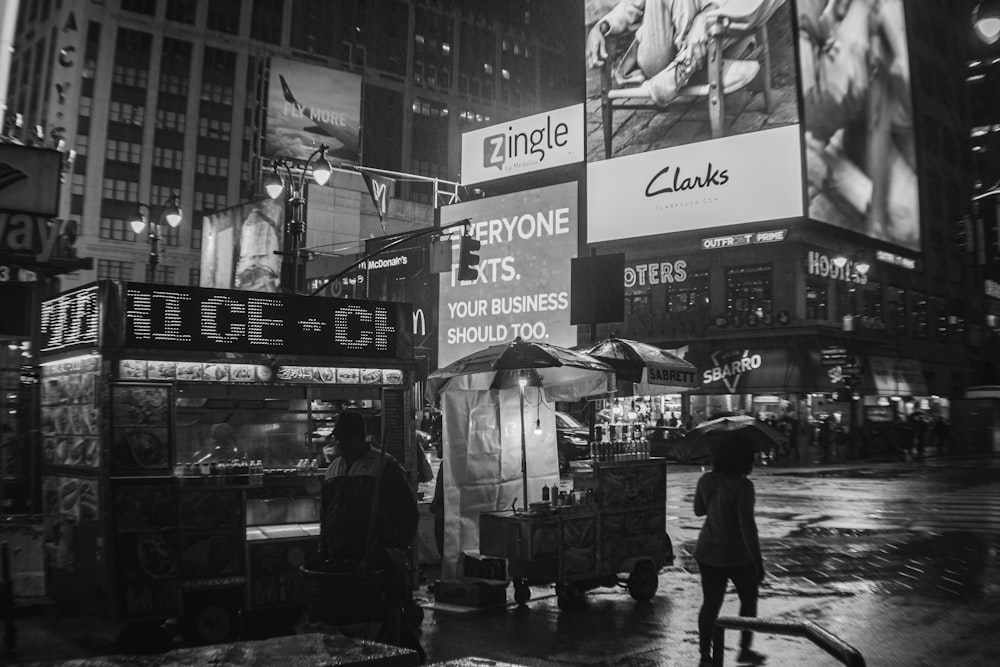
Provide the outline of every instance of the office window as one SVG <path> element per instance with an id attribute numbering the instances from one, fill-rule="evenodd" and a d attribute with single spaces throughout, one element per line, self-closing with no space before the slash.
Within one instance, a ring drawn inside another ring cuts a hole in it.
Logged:
<path id="1" fill-rule="evenodd" d="M 930 298 L 931 314 L 934 324 L 934 328 L 932 333 L 933 337 L 939 340 L 947 340 L 949 336 L 948 308 L 945 299 L 941 297 L 935 296 Z"/>
<path id="2" fill-rule="evenodd" d="M 726 270 L 726 311 L 727 317 L 733 326 L 754 325 L 771 322 L 773 297 L 772 292 L 772 271 L 769 265 L 759 265 L 757 266 L 735 267 Z"/>
<path id="3" fill-rule="evenodd" d="M 167 0 L 166 15 L 166 20 L 192 25 L 195 23 L 197 0 Z"/>
<path id="4" fill-rule="evenodd" d="M 229 165 L 226 158 L 214 155 L 206 155 L 200 153 L 196 155 L 196 173 L 204 175 L 227 177 Z"/>
<path id="5" fill-rule="evenodd" d="M 157 265 L 155 271 L 151 273 L 148 263 L 144 270 L 145 281 L 153 283 L 175 285 L 176 267 L 168 266 L 161 264 Z"/>
<path id="6" fill-rule="evenodd" d="M 867 328 L 884 329 L 885 327 L 881 283 L 873 281 L 871 281 L 862 288 L 862 292 L 861 315 L 868 320 Z"/>
<path id="7" fill-rule="evenodd" d="M 253 0 L 251 19 L 251 39 L 279 45 L 281 40 L 283 13 L 283 0 Z"/>
<path id="8" fill-rule="evenodd" d="M 708 305 L 709 297 L 709 279 L 708 272 L 701 272 L 688 275 L 686 280 L 668 285 L 667 290 L 666 307 L 667 311 L 672 313 L 684 311 Z"/>
<path id="9" fill-rule="evenodd" d="M 198 132 L 200 137 L 212 139 L 217 139 L 221 141 L 229 141 L 231 134 L 231 122 L 211 118 L 201 117 L 199 120 L 199 128 Z"/>
<path id="10" fill-rule="evenodd" d="M 633 316 L 647 315 L 651 314 L 651 287 L 645 285 L 644 287 L 628 289 L 625 292 L 625 315 L 627 319 Z"/>
<path id="11" fill-rule="evenodd" d="M 159 168 L 175 170 L 179 171 L 183 169 L 183 152 L 182 150 L 163 147 L 159 146 L 154 146 L 153 165 Z"/>
<path id="12" fill-rule="evenodd" d="M 154 15 L 156 0 L 121 0 L 121 9 L 124 11 L 139 13 L 150 16 Z"/>
<path id="13" fill-rule="evenodd" d="M 900 338 L 907 338 L 906 303 L 906 291 L 899 287 L 891 286 L 887 290 L 887 301 L 886 305 L 887 313 L 888 325 L 896 336 Z"/>
<path id="14" fill-rule="evenodd" d="M 164 130 L 176 132 L 183 132 L 186 122 L 186 114 L 179 112 L 171 111 L 163 109 L 156 109 L 156 125 L 158 130 Z"/>
<path id="15" fill-rule="evenodd" d="M 200 286 L 200 269 L 193 268 L 189 270 L 188 286 Z"/>
<path id="16" fill-rule="evenodd" d="M 828 280 L 815 277 L 809 277 L 807 281 L 805 293 L 805 318 L 811 320 L 825 320 L 828 316 L 828 304 L 829 300 L 828 285 Z"/>
<path id="17" fill-rule="evenodd" d="M 137 126 L 143 125 L 144 109 L 143 105 L 135 105 L 112 100 L 109 106 L 109 112 L 108 116 L 109 122 L 113 122 Z"/>
<path id="18" fill-rule="evenodd" d="M 125 281 L 131 281 L 133 278 L 133 263 L 125 261 L 97 259 L 96 276 L 97 280 L 106 279 Z"/>
<path id="19" fill-rule="evenodd" d="M 139 182 L 105 178 L 102 183 L 102 198 L 123 202 L 135 202 L 139 201 L 138 191 L 139 187 Z"/>
<path id="20" fill-rule="evenodd" d="M 140 163 L 142 148 L 141 144 L 132 142 L 110 139 L 106 141 L 105 150 L 105 159 L 108 160 L 137 165 Z"/>
<path id="21" fill-rule="evenodd" d="M 916 338 L 928 338 L 930 334 L 930 317 L 928 296 L 924 293 L 915 291 L 913 294 L 913 299 L 911 311 L 912 329 Z"/>
<path id="22" fill-rule="evenodd" d="M 133 242 L 137 239 L 137 235 L 132 232 L 127 220 L 104 217 L 101 217 L 99 224 L 99 239 Z"/>
<path id="23" fill-rule="evenodd" d="M 115 63 L 113 70 L 113 83 L 123 86 L 135 88 L 144 88 L 148 86 L 148 69 L 137 67 L 119 63 Z"/>
<path id="24" fill-rule="evenodd" d="M 238 34 L 240 21 L 240 12 L 242 0 L 212 0 L 208 5 L 207 25 L 208 29 L 227 33 L 235 35 Z"/>

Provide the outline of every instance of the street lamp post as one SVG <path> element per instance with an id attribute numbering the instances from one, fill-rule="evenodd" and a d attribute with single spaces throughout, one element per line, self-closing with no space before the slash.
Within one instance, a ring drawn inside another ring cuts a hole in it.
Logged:
<path id="1" fill-rule="evenodd" d="M 303 253 L 302 248 L 305 230 L 305 185 L 306 174 L 314 159 L 318 160 L 312 168 L 313 178 L 318 185 L 323 186 L 328 182 L 332 173 L 332 168 L 326 157 L 327 146 L 323 143 L 310 154 L 296 180 L 288 163 L 283 160 L 274 160 L 271 176 L 265 181 L 265 190 L 271 199 L 277 199 L 282 193 L 287 183 L 289 189 L 290 219 L 286 226 L 288 242 L 288 249 L 280 254 L 292 259 L 292 273 L 289 292 L 298 294 L 302 289 L 304 281 L 300 269 L 300 263 Z M 279 169 L 285 170 L 283 176 Z"/>
<path id="2" fill-rule="evenodd" d="M 859 366 L 860 356 L 852 333 L 852 338 L 848 343 L 847 348 L 849 352 L 849 366 L 843 374 L 843 381 L 849 405 L 848 458 L 853 459 L 857 456 L 859 421 L 858 417 L 857 402 L 855 398 L 855 388 L 860 389 Z M 857 332 L 857 300 L 855 284 L 863 282 L 871 267 L 867 260 L 859 253 L 851 260 L 841 254 L 833 259 L 834 265 L 842 269 L 852 261 L 849 278 L 848 305 L 849 313 L 845 314 L 843 320 L 843 330 L 847 332 Z"/>
<path id="3" fill-rule="evenodd" d="M 156 270 L 160 256 L 159 244 L 163 237 L 160 233 L 161 220 L 166 222 L 170 228 L 175 228 L 180 225 L 183 215 L 178 202 L 178 193 L 174 192 L 165 202 L 156 208 L 156 215 L 154 215 L 154 207 L 144 202 L 137 202 L 137 217 L 129 221 L 130 228 L 137 235 L 141 234 L 148 227 L 147 241 L 150 245 L 148 268 L 150 282 L 155 281 Z"/>

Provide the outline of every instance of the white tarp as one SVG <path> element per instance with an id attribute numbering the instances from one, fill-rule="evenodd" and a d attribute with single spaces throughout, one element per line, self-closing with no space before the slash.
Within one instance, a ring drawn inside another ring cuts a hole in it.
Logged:
<path id="1" fill-rule="evenodd" d="M 441 393 L 443 439 L 444 537 L 444 552 L 442 556 L 442 578 L 447 579 L 462 574 L 456 570 L 461 552 L 479 549 L 479 516 L 481 512 L 509 508 L 516 500 L 518 508 L 524 508 L 521 462 L 521 416 L 519 388 L 514 388 L 471 391 L 451 390 Z M 551 486 L 559 482 L 554 405 L 545 401 L 537 387 L 524 387 L 524 419 L 529 497 L 530 502 L 541 501 L 543 486 Z M 536 435 L 536 424 L 540 425 L 542 433 Z"/>

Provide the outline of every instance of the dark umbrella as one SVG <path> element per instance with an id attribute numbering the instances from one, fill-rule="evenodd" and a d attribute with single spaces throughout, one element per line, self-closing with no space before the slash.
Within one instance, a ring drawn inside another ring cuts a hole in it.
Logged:
<path id="1" fill-rule="evenodd" d="M 784 434 L 764 422 L 749 416 L 741 415 L 720 418 L 704 422 L 688 432 L 677 446 L 678 457 L 683 461 L 691 461 L 709 458 L 717 448 L 730 446 L 750 448 L 753 453 L 768 452 L 787 445 L 788 439 Z"/>
<path id="2" fill-rule="evenodd" d="M 513 342 L 494 346 L 475 352 L 431 373 L 427 381 L 427 401 L 433 403 L 438 394 L 450 390 L 481 390 L 520 385 L 521 439 L 521 457 L 524 503 L 528 507 L 526 457 L 526 441 L 524 425 L 524 385 L 539 386 L 549 401 L 574 401 L 590 395 L 608 393 L 614 388 L 614 372 L 610 366 L 584 353 L 540 342 L 526 341 L 516 338 Z"/>
<path id="3" fill-rule="evenodd" d="M 697 368 L 691 363 L 666 350 L 643 342 L 612 336 L 595 343 L 578 347 L 579 350 L 609 364 L 614 369 L 619 383 L 626 382 L 632 383 L 630 395 L 651 395 L 674 394 L 697 388 Z"/>

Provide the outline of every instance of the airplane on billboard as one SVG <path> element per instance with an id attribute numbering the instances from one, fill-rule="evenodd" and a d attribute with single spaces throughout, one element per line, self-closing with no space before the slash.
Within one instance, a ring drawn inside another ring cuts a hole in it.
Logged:
<path id="1" fill-rule="evenodd" d="M 326 136 L 334 139 L 342 144 L 344 148 L 332 148 L 327 150 L 327 155 L 345 159 L 356 160 L 359 155 L 359 133 L 352 131 L 348 128 L 322 120 L 322 113 L 313 113 L 312 108 L 297 101 L 283 75 L 278 74 L 286 103 L 293 105 L 303 116 L 317 124 L 303 129 L 307 132 Z"/>

